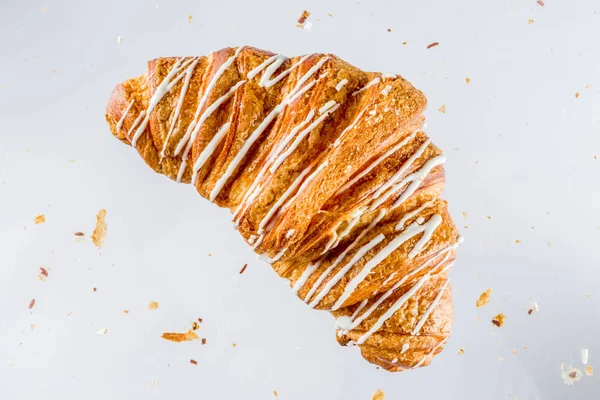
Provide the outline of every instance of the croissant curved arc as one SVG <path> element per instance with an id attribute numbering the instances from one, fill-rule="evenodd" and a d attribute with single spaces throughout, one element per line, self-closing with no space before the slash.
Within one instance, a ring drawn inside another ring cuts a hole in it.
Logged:
<path id="1" fill-rule="evenodd" d="M 220 49 L 207 56 L 162 58 L 149 61 L 147 73 L 117 85 L 109 100 L 106 119 L 114 136 L 135 148 L 150 168 L 179 182 L 192 183 L 203 197 L 232 211 L 234 225 L 250 246 L 282 277 L 288 279 L 294 293 L 313 308 L 330 311 L 334 317 L 339 344 L 358 346 L 364 358 L 392 372 L 428 365 L 448 340 L 453 318 L 450 287 L 447 274 L 461 240 L 444 201 L 439 198 L 445 182 L 443 165 L 445 158 L 422 130 L 426 100 L 423 94 L 398 75 L 363 72 L 331 54 L 315 54 L 291 58 L 250 47 Z"/>

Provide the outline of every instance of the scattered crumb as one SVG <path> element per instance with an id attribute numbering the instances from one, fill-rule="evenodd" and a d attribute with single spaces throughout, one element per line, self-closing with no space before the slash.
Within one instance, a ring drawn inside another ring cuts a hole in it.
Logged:
<path id="1" fill-rule="evenodd" d="M 278 397 L 278 394 L 276 390 L 273 390 L 273 393 L 275 397 Z"/>
<path id="2" fill-rule="evenodd" d="M 196 360 L 192 359 L 190 359 L 190 363 L 194 365 L 197 365 L 198 364 Z"/>
<path id="3" fill-rule="evenodd" d="M 503 361 L 503 357 L 501 356 L 499 356 L 497 357 L 498 361 L 502 362 Z"/>
<path id="4" fill-rule="evenodd" d="M 122 311 L 125 313 L 126 314 L 130 313 L 129 312 L 129 310 L 126 309 Z"/>
<path id="5" fill-rule="evenodd" d="M 489 288 L 481 294 L 476 302 L 476 307 L 482 307 L 489 303 L 492 290 L 493 289 Z"/>
<path id="6" fill-rule="evenodd" d="M 45 281 L 48 276 L 49 275 L 47 270 L 43 267 L 40 267 L 40 273 L 38 274 L 37 279 L 41 281 Z"/>
<path id="7" fill-rule="evenodd" d="M 151 310 L 159 308 L 159 303 L 154 301 L 151 301 L 148 306 L 148 310 Z"/>
<path id="8" fill-rule="evenodd" d="M 186 341 L 191 341 L 195 340 L 199 338 L 197 334 L 194 331 L 190 330 L 188 332 L 184 333 L 163 333 L 161 336 L 163 339 L 179 343 Z"/>
<path id="9" fill-rule="evenodd" d="M 388 27 L 387 32 L 391 32 L 391 29 L 389 28 Z"/>
<path id="10" fill-rule="evenodd" d="M 97 289 L 95 286 L 93 289 L 93 292 L 96 292 L 97 290 Z"/>
<path id="11" fill-rule="evenodd" d="M 232 347 L 236 347 L 237 346 L 235 342 L 234 344 L 233 342 Z"/>
<path id="12" fill-rule="evenodd" d="M 66 315 L 69 316 L 70 316 L 74 313 L 72 312 L 70 312 Z"/>
<path id="13" fill-rule="evenodd" d="M 192 23 L 193 16 L 192 15 L 188 15 L 188 23 Z"/>
<path id="14" fill-rule="evenodd" d="M 42 224 L 46 222 L 45 216 L 44 214 L 40 214 L 35 217 L 34 222 L 37 225 Z"/>
<path id="15" fill-rule="evenodd" d="M 306 10 L 304 10 L 301 15 L 297 21 L 297 27 L 302 28 L 306 30 L 310 30 L 312 26 L 312 24 L 308 19 L 308 17 L 312 14 Z"/>
<path id="16" fill-rule="evenodd" d="M 522 241 L 517 239 L 516 241 L 515 239 L 515 243 L 517 244 L 522 243 Z"/>
<path id="17" fill-rule="evenodd" d="M 373 395 L 372 400 L 384 400 L 385 398 L 384 392 L 379 389 L 377 389 L 375 393 Z"/>
<path id="18" fill-rule="evenodd" d="M 546 246 L 550 247 L 551 246 L 551 242 L 546 242 Z"/>
<path id="19" fill-rule="evenodd" d="M 589 352 L 587 348 L 582 348 L 581 351 L 581 358 L 582 362 L 584 365 L 587 364 L 589 355 Z"/>
<path id="20" fill-rule="evenodd" d="M 198 322 L 201 323 L 203 322 L 203 319 L 202 318 L 198 318 Z"/>
<path id="21" fill-rule="evenodd" d="M 84 233 L 82 232 L 75 232 L 74 235 L 79 237 L 83 237 L 84 235 Z"/>
<path id="22" fill-rule="evenodd" d="M 35 328 L 36 324 L 31 324 L 30 327 L 30 328 L 32 332 Z"/>
<path id="23" fill-rule="evenodd" d="M 239 272 L 239 274 L 242 274 L 246 269 L 248 265 L 249 264 L 244 264 L 244 265 Z"/>
<path id="24" fill-rule="evenodd" d="M 99 332 L 98 330 L 96 334 L 99 335 L 103 335 L 107 334 L 108 329 L 106 328 L 102 328 L 104 329 L 100 329 Z"/>
<path id="25" fill-rule="evenodd" d="M 404 45 L 407 45 L 407 42 L 406 41 L 401 43 Z"/>
<path id="26" fill-rule="evenodd" d="M 492 218 L 492 217 L 488 215 L 487 218 L 489 220 L 493 219 Z"/>
<path id="27" fill-rule="evenodd" d="M 193 321 L 192 324 L 192 330 L 195 331 L 199 329 L 200 327 L 199 323 L 195 321 Z"/>
<path id="28" fill-rule="evenodd" d="M 466 212 L 462 212 L 463 217 L 466 218 L 468 217 L 468 214 Z"/>
<path id="29" fill-rule="evenodd" d="M 28 307 L 30 308 L 28 309 L 32 309 L 35 306 L 36 302 L 35 298 L 33 298 L 30 302 Z"/>
<path id="30" fill-rule="evenodd" d="M 586 375 L 591 376 L 593 376 L 593 367 L 590 365 L 589 365 L 585 367 L 585 371 Z"/>
<path id="31" fill-rule="evenodd" d="M 527 346 L 524 346 L 523 350 L 526 351 L 528 350 Z"/>
<path id="32" fill-rule="evenodd" d="M 506 317 L 507 316 L 502 313 L 499 313 L 499 314 L 494 317 L 493 316 L 492 322 L 495 326 L 500 327 L 501 327 L 505 324 L 504 323 Z"/>
<path id="33" fill-rule="evenodd" d="M 471 82 L 471 78 L 467 77 L 465 80 L 466 84 L 469 84 Z"/>
<path id="34" fill-rule="evenodd" d="M 575 98 L 579 98 L 580 94 L 581 93 L 577 92 L 575 94 Z"/>
<path id="35" fill-rule="evenodd" d="M 537 0 L 537 4 L 543 7 L 545 5 L 543 1 L 541 0 Z"/>
<path id="36" fill-rule="evenodd" d="M 512 351 L 512 354 L 516 354 L 517 352 L 516 348 L 515 350 L 514 348 Z"/>
<path id="37" fill-rule="evenodd" d="M 155 387 L 157 383 L 157 382 L 156 380 L 152 380 L 151 383 L 151 387 Z"/>
<path id="38" fill-rule="evenodd" d="M 100 209 L 96 217 L 97 221 L 96 222 L 96 226 L 91 237 L 94 244 L 99 248 L 101 248 L 104 242 L 106 236 L 106 232 L 107 226 L 105 222 L 106 213 L 106 209 Z"/>
<path id="39" fill-rule="evenodd" d="M 566 371 L 562 371 L 561 374 L 565 384 L 569 385 L 573 385 L 573 383 L 580 380 L 582 376 L 582 372 L 578 369 L 577 368 L 569 367 Z"/>
<path id="40" fill-rule="evenodd" d="M 41 10 L 43 14 L 44 13 L 46 12 L 46 8 L 42 8 Z"/>
<path id="41" fill-rule="evenodd" d="M 207 339 L 206 338 L 202 338 L 201 340 L 201 344 L 204 345 L 207 343 Z"/>
<path id="42" fill-rule="evenodd" d="M 465 353 L 465 349 L 464 348 L 460 348 L 457 354 L 459 355 L 463 355 Z"/>
<path id="43" fill-rule="evenodd" d="M 430 44 L 427 46 L 427 50 L 428 49 L 435 47 L 439 45 L 439 42 L 434 42 Z"/>
<path id="44" fill-rule="evenodd" d="M 118 44 L 122 44 L 123 40 L 124 39 L 120 36 L 117 37 L 117 42 Z"/>
<path id="45" fill-rule="evenodd" d="M 528 22 L 529 26 L 530 25 L 534 23 L 534 20 L 533 19 L 529 19 Z"/>
<path id="46" fill-rule="evenodd" d="M 334 16 L 330 13 L 326 14 L 331 17 L 332 17 Z"/>
<path id="47" fill-rule="evenodd" d="M 467 229 L 470 227 L 468 225 L 464 225 L 464 228 Z"/>
<path id="48" fill-rule="evenodd" d="M 439 107 L 438 111 L 442 113 L 446 113 L 446 106 L 444 103 L 443 105 Z"/>

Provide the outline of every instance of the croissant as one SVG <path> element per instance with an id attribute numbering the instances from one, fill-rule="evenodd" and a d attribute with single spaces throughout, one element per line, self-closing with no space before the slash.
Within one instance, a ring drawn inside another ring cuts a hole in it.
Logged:
<path id="1" fill-rule="evenodd" d="M 135 148 L 146 163 L 154 170 L 178 182 L 191 183 L 202 196 L 233 213 L 233 224 L 246 241 L 282 277 L 288 279 L 294 293 L 311 307 L 330 311 L 335 320 L 337 342 L 345 346 L 358 346 L 364 359 L 392 372 L 428 365 L 448 340 L 453 318 L 450 288 L 447 271 L 454 262 L 456 248 L 462 240 L 448 212 L 447 203 L 439 198 L 444 186 L 443 154 L 422 131 L 426 98 L 406 80 L 394 74 L 364 72 L 330 54 L 315 54 L 291 58 L 250 47 L 225 48 L 207 56 L 154 59 L 148 63 L 148 73 L 117 85 L 109 99 L 106 119 L 114 136 Z"/>

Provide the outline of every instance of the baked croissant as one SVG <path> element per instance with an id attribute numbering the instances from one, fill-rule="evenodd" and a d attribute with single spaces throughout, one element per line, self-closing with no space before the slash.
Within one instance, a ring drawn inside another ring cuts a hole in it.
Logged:
<path id="1" fill-rule="evenodd" d="M 178 182 L 192 183 L 203 197 L 233 212 L 233 223 L 245 240 L 280 276 L 289 280 L 295 294 L 313 308 L 330 311 L 335 318 L 338 342 L 344 346 L 358 345 L 364 358 L 388 370 L 397 371 L 428 365 L 449 338 L 453 315 L 447 271 L 455 259 L 455 251 L 461 239 L 447 209 L 446 201 L 438 199 L 444 184 L 444 157 L 422 130 L 426 98 L 406 80 L 396 75 L 364 72 L 328 53 L 289 58 L 251 47 L 226 48 L 202 57 L 160 58 L 148 62 L 148 73 L 117 85 L 109 100 L 106 117 L 114 136 L 133 146 L 152 169 Z"/>

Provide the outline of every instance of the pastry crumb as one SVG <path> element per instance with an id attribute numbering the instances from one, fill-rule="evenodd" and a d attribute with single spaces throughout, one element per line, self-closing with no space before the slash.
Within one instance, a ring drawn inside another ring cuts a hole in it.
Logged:
<path id="1" fill-rule="evenodd" d="M 198 364 L 196 360 L 192 359 L 190 359 L 190 363 L 194 365 L 197 365 Z"/>
<path id="2" fill-rule="evenodd" d="M 192 330 L 195 331 L 199 329 L 200 327 L 199 323 L 195 321 L 193 321 L 192 324 Z"/>
<path id="3" fill-rule="evenodd" d="M 568 369 L 561 372 L 561 375 L 565 384 L 569 385 L 573 385 L 573 383 L 578 381 L 582 378 L 582 373 L 579 369 L 571 367 L 568 368 Z M 561 364 L 561 369 L 563 369 L 563 367 Z"/>
<path id="4" fill-rule="evenodd" d="M 391 28 L 389 28 L 388 27 L 387 32 L 391 32 Z"/>
<path id="5" fill-rule="evenodd" d="M 533 19 L 529 19 L 528 22 L 529 25 L 531 25 L 535 22 L 534 21 Z"/>
<path id="6" fill-rule="evenodd" d="M 499 313 L 499 314 L 494 317 L 493 316 L 492 322 L 495 326 L 500 327 L 504 326 L 504 322 L 507 317 L 503 313 Z"/>
<path id="7" fill-rule="evenodd" d="M 492 291 L 491 287 L 481 294 L 476 302 L 476 307 L 482 307 L 486 305 L 490 302 L 490 298 Z"/>
<path id="8" fill-rule="evenodd" d="M 518 244 L 522 243 L 522 241 L 518 239 L 517 240 L 516 238 L 515 243 Z"/>
<path id="9" fill-rule="evenodd" d="M 543 1 L 541 0 L 537 0 L 537 4 L 543 7 L 545 5 Z"/>
<path id="10" fill-rule="evenodd" d="M 189 330 L 185 333 L 173 333 L 167 332 L 162 334 L 161 336 L 163 339 L 179 343 L 186 341 L 191 341 L 195 340 L 199 338 L 197 334 L 193 331 Z"/>
<path id="11" fill-rule="evenodd" d="M 593 376 L 593 367 L 591 365 L 587 365 L 585 368 L 585 371 L 586 375 L 591 376 Z"/>
<path id="12" fill-rule="evenodd" d="M 192 23 L 193 16 L 192 15 L 188 15 L 188 16 L 187 20 L 188 18 L 188 23 Z"/>
<path id="13" fill-rule="evenodd" d="M 93 292 L 96 292 L 97 290 L 97 288 L 95 287 L 93 287 Z"/>
<path id="14" fill-rule="evenodd" d="M 155 387 L 157 383 L 157 382 L 156 380 L 152 380 L 151 383 L 151 387 Z"/>
<path id="15" fill-rule="evenodd" d="M 406 42 L 402 42 L 403 45 L 407 45 L 408 42 L 404 41 Z"/>
<path id="16" fill-rule="evenodd" d="M 37 276 L 37 279 L 41 281 L 45 281 L 48 276 L 49 275 L 47 270 L 43 267 L 40 267 L 40 272 Z"/>
<path id="17" fill-rule="evenodd" d="M 434 42 L 430 44 L 425 48 L 429 49 L 435 47 L 439 45 L 439 42 Z"/>
<path id="18" fill-rule="evenodd" d="M 379 389 L 378 388 L 374 394 L 373 393 L 372 400 L 384 400 L 385 398 L 384 392 Z"/>
<path id="19" fill-rule="evenodd" d="M 465 349 L 464 348 L 460 348 L 457 354 L 459 355 L 463 355 L 465 353 Z"/>
<path id="20" fill-rule="evenodd" d="M 129 312 L 129 310 L 125 309 L 124 308 L 123 313 L 128 314 Z"/>
<path id="21" fill-rule="evenodd" d="M 579 98 L 580 94 L 581 93 L 577 92 L 575 94 L 575 98 Z"/>
<path id="22" fill-rule="evenodd" d="M 103 328 L 101 329 L 95 333 L 98 335 L 106 335 L 108 330 L 107 328 Z"/>
<path id="23" fill-rule="evenodd" d="M 84 235 L 84 233 L 82 232 L 75 232 L 74 235 L 78 237 L 83 237 Z"/>
<path id="24" fill-rule="evenodd" d="M 464 212 L 462 212 L 463 217 L 466 218 L 468 217 L 468 213 Z"/>
<path id="25" fill-rule="evenodd" d="M 439 107 L 438 111 L 445 114 L 446 112 L 446 106 L 444 103 L 443 105 Z"/>
<path id="26" fill-rule="evenodd" d="M 91 237 L 94 244 L 100 249 L 104 243 L 106 235 L 107 227 L 105 220 L 106 214 L 106 209 L 100 209 L 96 217 L 96 224 L 95 228 Z"/>
<path id="27" fill-rule="evenodd" d="M 151 301 L 148 306 L 148 310 L 158 309 L 159 307 L 159 303 L 154 301 Z"/>
<path id="28" fill-rule="evenodd" d="M 512 354 L 517 354 L 517 350 L 515 349 L 513 349 L 512 352 Z"/>
<path id="29" fill-rule="evenodd" d="M 233 342 L 232 347 L 236 347 L 237 345 L 238 344 L 234 343 Z"/>
<path id="30" fill-rule="evenodd" d="M 118 44 L 122 44 L 123 40 L 124 39 L 120 36 L 117 37 L 117 42 Z"/>
<path id="31" fill-rule="evenodd" d="M 37 215 L 34 219 L 34 223 L 37 225 L 42 224 L 46 222 L 45 215 L 43 214 L 39 214 L 41 215 Z"/>
<path id="32" fill-rule="evenodd" d="M 246 269 L 248 265 L 249 264 L 244 264 L 244 265 L 239 272 L 239 274 L 242 274 Z"/>
<path id="33" fill-rule="evenodd" d="M 32 298 L 30 302 L 28 308 L 31 309 L 35 306 L 36 302 L 35 298 Z"/>
<path id="34" fill-rule="evenodd" d="M 498 361 L 502 362 L 503 361 L 503 357 L 501 356 L 499 356 L 497 357 Z"/>
<path id="35" fill-rule="evenodd" d="M 207 339 L 206 338 L 202 338 L 201 340 L 201 344 L 204 345 L 207 343 Z"/>
<path id="36" fill-rule="evenodd" d="M 306 10 L 304 10 L 299 18 L 298 18 L 296 27 L 297 26 L 298 27 L 309 31 L 312 27 L 312 23 L 308 20 L 308 17 L 312 14 Z"/>
<path id="37" fill-rule="evenodd" d="M 467 77 L 465 80 L 466 84 L 469 84 L 471 82 L 471 78 Z"/>
<path id="38" fill-rule="evenodd" d="M 273 393 L 275 397 L 278 397 L 278 392 L 275 390 L 273 390 Z"/>

